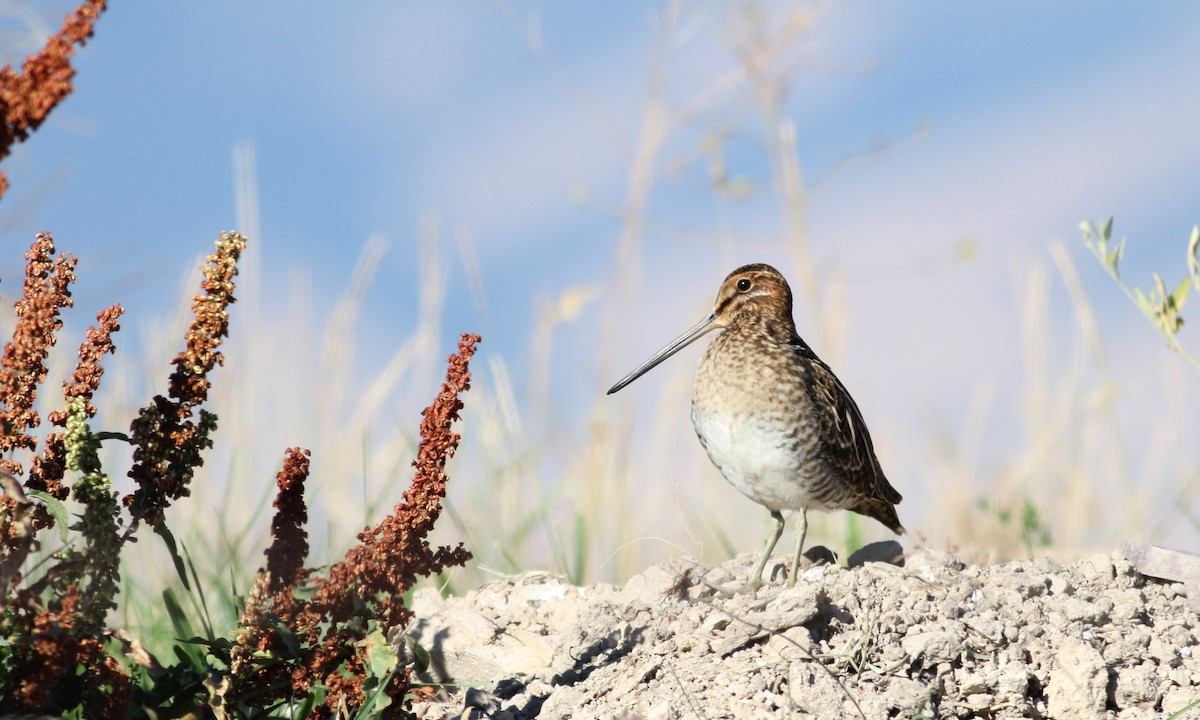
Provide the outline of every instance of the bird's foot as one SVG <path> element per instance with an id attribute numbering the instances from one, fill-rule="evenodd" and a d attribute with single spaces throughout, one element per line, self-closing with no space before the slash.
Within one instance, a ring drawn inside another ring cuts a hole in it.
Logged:
<path id="1" fill-rule="evenodd" d="M 837 563 L 838 555 L 826 547 L 818 545 L 811 548 L 803 553 L 796 564 L 795 571 L 789 572 L 786 582 L 786 588 L 793 588 L 802 572 L 818 565 L 827 564 L 833 565 Z"/>
<path id="2" fill-rule="evenodd" d="M 751 593 L 750 594 L 756 593 L 763 585 L 761 578 L 752 578 L 742 585 L 738 587 L 731 587 L 720 585 L 709 580 L 701 576 L 700 580 L 703 584 L 717 593 L 724 597 L 732 597 L 736 595 Z"/>

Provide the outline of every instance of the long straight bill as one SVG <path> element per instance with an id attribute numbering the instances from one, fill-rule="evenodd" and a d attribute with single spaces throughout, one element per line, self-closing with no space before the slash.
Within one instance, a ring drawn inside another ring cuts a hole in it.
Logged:
<path id="1" fill-rule="evenodd" d="M 620 390 L 664 360 L 693 342 L 707 332 L 715 328 L 715 314 L 710 314 L 696 325 L 656 353 L 641 365 L 618 382 L 608 390 L 607 394 L 612 394 Z"/>

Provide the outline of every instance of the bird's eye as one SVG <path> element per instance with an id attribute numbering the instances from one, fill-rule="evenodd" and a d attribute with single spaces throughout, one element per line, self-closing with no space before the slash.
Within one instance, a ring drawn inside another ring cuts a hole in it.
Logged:
<path id="1" fill-rule="evenodd" d="M 751 288 L 752 284 L 750 280 L 746 278 L 742 278 L 737 282 L 736 287 L 739 292 L 747 292 Z"/>

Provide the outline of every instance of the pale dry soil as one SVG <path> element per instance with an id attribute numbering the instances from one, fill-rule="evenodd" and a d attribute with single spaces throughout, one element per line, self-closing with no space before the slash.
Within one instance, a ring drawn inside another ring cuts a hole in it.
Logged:
<path id="1" fill-rule="evenodd" d="M 655 565 L 622 585 L 573 586 L 553 574 L 531 573 L 487 584 L 461 597 L 442 598 L 433 590 L 418 591 L 413 602 L 419 620 L 409 631 L 433 660 L 425 679 L 449 684 L 438 696 L 415 706 L 419 717 L 511 718 L 872 718 L 1200 718 L 1200 617 L 1188 605 L 1185 585 L 1144 577 L 1117 551 L 1066 565 L 1046 558 L 989 566 L 967 565 L 946 552 L 919 550 L 896 563 L 851 561 L 852 568 L 820 563 L 803 570 L 794 588 L 784 588 L 782 564 L 774 566 L 772 581 L 754 595 L 720 597 L 698 582 L 698 574 L 728 585 L 744 580 L 753 559 L 749 554 L 712 569 L 682 558 Z"/>

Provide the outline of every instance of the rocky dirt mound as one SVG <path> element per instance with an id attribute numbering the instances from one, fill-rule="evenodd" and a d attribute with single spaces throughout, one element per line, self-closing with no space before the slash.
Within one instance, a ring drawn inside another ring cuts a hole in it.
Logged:
<path id="1" fill-rule="evenodd" d="M 753 557 L 746 555 L 712 570 L 682 558 L 654 566 L 622 586 L 575 587 L 550 574 L 529 574 L 486 585 L 462 597 L 443 599 L 432 591 L 418 591 L 413 604 L 420 621 L 409 631 L 432 656 L 428 679 L 458 684 L 441 696 L 416 706 L 421 717 L 576 718 L 915 718 L 1200 718 L 1200 617 L 1188 606 L 1185 586 L 1141 576 L 1120 553 L 1100 555 L 1065 567 L 1047 558 L 988 567 L 968 566 L 949 555 L 924 549 L 905 559 L 903 567 L 873 562 L 851 569 L 825 564 L 805 569 L 794 589 L 772 582 L 754 596 L 719 597 L 696 580 L 704 572 L 717 583 L 735 583 L 745 577 Z"/>

